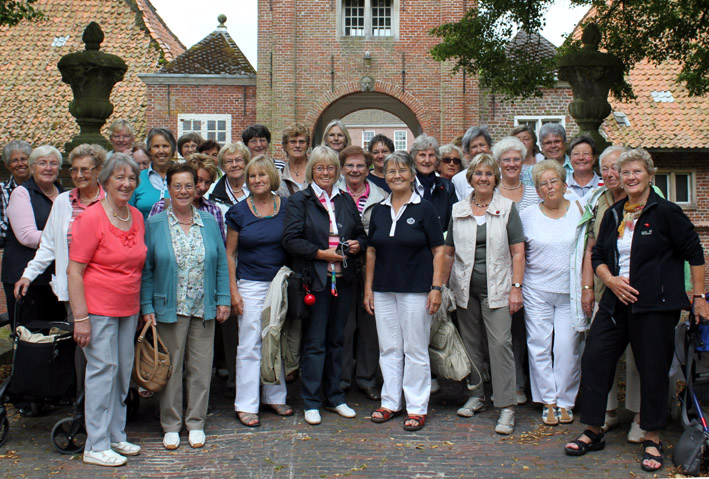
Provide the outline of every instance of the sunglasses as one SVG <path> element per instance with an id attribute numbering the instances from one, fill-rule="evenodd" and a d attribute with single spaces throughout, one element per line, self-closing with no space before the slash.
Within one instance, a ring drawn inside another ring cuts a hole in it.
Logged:
<path id="1" fill-rule="evenodd" d="M 444 163 L 448 164 L 452 162 L 456 165 L 461 165 L 461 160 L 460 158 L 442 157 L 441 160 Z"/>

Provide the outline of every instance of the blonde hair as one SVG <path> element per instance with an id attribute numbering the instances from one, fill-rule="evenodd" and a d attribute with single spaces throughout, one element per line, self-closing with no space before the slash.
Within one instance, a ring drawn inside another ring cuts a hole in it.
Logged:
<path id="1" fill-rule="evenodd" d="M 536 189 L 539 190 L 539 185 L 541 176 L 547 171 L 551 170 L 555 171 L 562 182 L 566 181 L 567 174 L 566 170 L 558 161 L 554 160 L 544 160 L 539 162 L 533 167 L 532 172 L 532 176 L 534 184 Z"/>
<path id="2" fill-rule="evenodd" d="M 313 149 L 307 164 L 306 167 L 306 180 L 309 184 L 313 182 L 313 176 L 312 171 L 316 164 L 323 162 L 336 167 L 335 178 L 339 178 L 341 169 L 338 154 L 334 150 L 327 146 L 318 146 Z"/>
<path id="3" fill-rule="evenodd" d="M 245 174 L 245 180 L 248 187 L 248 180 L 251 169 L 263 169 L 269 178 L 271 191 L 277 191 L 280 187 L 280 176 L 272 158 L 266 155 L 258 155 L 246 165 Z"/>
<path id="4" fill-rule="evenodd" d="M 480 153 L 473 158 L 468 167 L 466 173 L 466 179 L 469 185 L 476 169 L 483 167 L 488 167 L 493 171 L 495 179 L 495 187 L 501 183 L 501 172 L 498 163 L 492 155 L 488 153 Z"/>
<path id="5" fill-rule="evenodd" d="M 238 141 L 234 143 L 228 144 L 221 148 L 219 152 L 217 157 L 219 165 L 222 167 L 224 166 L 224 158 L 227 154 L 238 153 L 241 155 L 245 163 L 248 164 L 250 159 L 250 152 L 243 142 Z"/>

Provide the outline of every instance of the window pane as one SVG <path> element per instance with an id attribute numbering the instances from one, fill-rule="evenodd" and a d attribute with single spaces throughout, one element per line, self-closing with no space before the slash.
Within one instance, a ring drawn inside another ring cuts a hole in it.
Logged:
<path id="1" fill-rule="evenodd" d="M 691 179 L 689 174 L 675 174 L 675 202 L 680 203 L 687 203 L 691 202 L 690 194 L 691 186 Z"/>
<path id="2" fill-rule="evenodd" d="M 364 31 L 365 18 L 364 11 L 364 4 L 365 0 L 344 0 L 343 17 L 344 35 L 351 36 L 364 36 Z"/>
<path id="3" fill-rule="evenodd" d="M 669 198 L 668 192 L 669 188 L 668 189 L 669 174 L 659 173 L 655 175 L 655 185 L 662 191 L 664 198 Z"/>
<path id="4" fill-rule="evenodd" d="M 199 120 L 193 120 L 192 123 L 192 131 L 201 131 L 202 126 L 201 125 L 202 122 Z"/>
<path id="5" fill-rule="evenodd" d="M 363 131 L 362 138 L 362 148 L 366 150 L 368 149 L 369 143 L 373 137 L 375 132 L 373 131 Z"/>
<path id="6" fill-rule="evenodd" d="M 394 142 L 395 150 L 408 150 L 407 143 L 407 131 L 394 131 Z"/>
<path id="7" fill-rule="evenodd" d="M 226 132 L 224 131 L 219 131 L 217 137 L 217 141 L 223 144 L 226 142 Z"/>
<path id="8" fill-rule="evenodd" d="M 226 121 L 223 120 L 219 120 L 217 123 L 217 129 L 221 131 L 226 130 Z"/>
<path id="9" fill-rule="evenodd" d="M 208 120 L 207 123 L 207 129 L 211 131 L 212 130 L 216 130 L 216 121 L 212 120 Z"/>
<path id="10" fill-rule="evenodd" d="M 391 36 L 392 34 L 391 26 L 392 8 L 392 0 L 371 0 L 372 32 L 372 36 Z"/>
<path id="11" fill-rule="evenodd" d="M 217 140 L 216 139 L 216 135 L 214 131 L 208 131 L 207 134 L 207 139 Z"/>

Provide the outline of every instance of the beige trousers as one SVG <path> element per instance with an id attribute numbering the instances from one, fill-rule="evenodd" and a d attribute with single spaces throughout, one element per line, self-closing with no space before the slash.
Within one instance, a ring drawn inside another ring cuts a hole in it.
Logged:
<path id="1" fill-rule="evenodd" d="M 215 321 L 178 315 L 176 323 L 157 323 L 158 333 L 169 350 L 172 368 L 172 374 L 160 396 L 160 420 L 164 432 L 180 432 L 182 425 L 183 397 L 183 362 L 185 366 L 184 370 L 187 404 L 184 422 L 187 430 L 203 430 L 207 413 L 212 369 Z"/>

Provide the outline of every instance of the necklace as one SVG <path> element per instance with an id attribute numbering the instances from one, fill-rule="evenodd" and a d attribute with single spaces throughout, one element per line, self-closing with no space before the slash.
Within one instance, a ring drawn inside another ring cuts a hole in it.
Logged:
<path id="1" fill-rule="evenodd" d="M 116 211 L 114 209 L 110 202 L 108 195 L 106 195 L 105 200 L 114 217 L 121 221 L 126 222 L 130 221 L 131 220 L 131 216 L 130 209 L 128 209 L 128 216 L 125 218 L 120 217 Z"/>
<path id="2" fill-rule="evenodd" d="M 90 204 L 97 200 L 100 194 L 100 188 L 97 188 L 97 191 L 95 196 L 91 199 L 87 201 L 82 197 L 80 191 L 79 193 L 79 197 L 81 202 L 88 205 L 89 204 Z"/>
<path id="3" fill-rule="evenodd" d="M 490 203 L 478 204 L 475 200 L 475 196 L 473 193 L 472 201 L 474 205 L 480 208 L 486 208 L 488 207 Z"/>
<path id="4" fill-rule="evenodd" d="M 54 185 L 52 185 L 53 189 L 53 191 L 51 194 L 47 194 L 43 189 L 42 192 L 49 198 L 50 198 L 58 194 L 58 190 L 56 186 Z"/>
<path id="5" fill-rule="evenodd" d="M 273 213 L 272 215 L 264 216 L 260 214 L 259 213 L 257 209 L 255 204 L 253 195 L 252 195 L 248 198 L 250 198 L 251 205 L 253 209 L 256 216 L 261 219 L 268 219 L 272 218 L 276 215 L 277 207 L 277 202 L 276 195 L 273 195 Z"/>
<path id="6" fill-rule="evenodd" d="M 506 186 L 502 183 L 500 183 L 500 187 L 507 190 L 515 190 L 521 187 L 522 185 L 521 181 L 520 181 L 517 186 L 511 187 Z"/>

